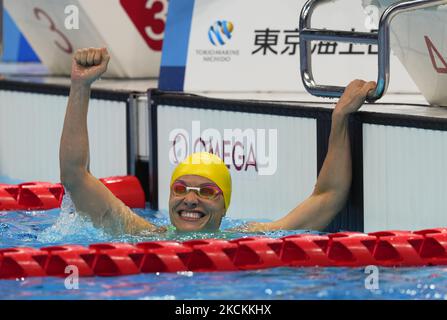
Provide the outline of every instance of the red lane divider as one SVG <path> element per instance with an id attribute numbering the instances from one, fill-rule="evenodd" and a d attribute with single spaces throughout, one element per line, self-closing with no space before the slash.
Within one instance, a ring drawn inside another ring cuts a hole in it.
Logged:
<path id="1" fill-rule="evenodd" d="M 99 179 L 111 192 L 128 206 L 131 208 L 145 208 L 145 196 L 144 191 L 138 179 L 134 176 L 119 176 L 115 177 L 111 177 L 102 179 Z"/>
<path id="2" fill-rule="evenodd" d="M 262 237 L 242 238 L 228 241 L 219 239 L 193 240 L 184 242 L 168 241 L 142 242 L 134 245 L 125 243 L 111 243 L 93 244 L 88 247 L 74 245 L 56 246 L 39 249 L 23 248 L 0 249 L 0 279 L 13 279 L 26 277 L 65 276 L 72 273 L 66 267 L 77 267 L 79 276 L 117 276 L 144 273 L 189 271 L 200 272 L 251 270 L 276 267 L 310 267 L 314 266 L 327 267 L 358 267 L 372 265 L 390 267 L 402 267 L 447 265 L 447 227 L 414 232 L 402 231 L 386 231 L 367 234 L 352 232 L 347 232 L 324 235 L 298 234 L 277 239 Z"/>
<path id="3" fill-rule="evenodd" d="M 47 210 L 61 207 L 64 192 L 64 187 L 60 184 L 53 184 L 45 182 L 32 182 L 16 185 L 0 184 L 0 211 L 42 210 Z M 132 176 L 116 176 L 99 180 L 116 196 L 120 199 L 128 206 L 132 208 L 145 208 L 145 195 L 140 183 L 136 177 Z"/>

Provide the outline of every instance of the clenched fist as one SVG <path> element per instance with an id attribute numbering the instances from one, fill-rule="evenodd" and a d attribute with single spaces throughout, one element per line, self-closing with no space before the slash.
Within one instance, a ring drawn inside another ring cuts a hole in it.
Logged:
<path id="1" fill-rule="evenodd" d="M 89 48 L 87 49 L 81 49 L 77 50 L 73 57 L 71 77 L 72 81 L 84 85 L 91 85 L 95 81 L 100 78 L 101 75 L 106 72 L 108 64 L 110 57 L 106 48 Z"/>

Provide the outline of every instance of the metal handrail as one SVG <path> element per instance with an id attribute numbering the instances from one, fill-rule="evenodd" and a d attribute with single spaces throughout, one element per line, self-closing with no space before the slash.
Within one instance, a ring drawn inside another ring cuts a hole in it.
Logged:
<path id="1" fill-rule="evenodd" d="M 390 76 L 389 66 L 390 64 L 390 25 L 393 18 L 399 14 L 415 10 L 447 4 L 447 0 L 424 0 L 402 1 L 389 6 L 383 13 L 380 19 L 378 33 L 331 30 L 311 29 L 311 22 L 312 15 L 316 7 L 332 0 L 308 0 L 303 7 L 301 12 L 299 25 L 300 31 L 300 67 L 301 75 L 304 86 L 308 92 L 315 96 L 328 97 L 340 97 L 344 91 L 344 87 L 324 85 L 319 85 L 315 83 L 312 71 L 312 62 L 310 41 L 321 40 L 378 45 L 378 74 L 377 85 L 374 91 L 367 96 L 367 101 L 373 102 L 381 98 L 388 88 Z"/>

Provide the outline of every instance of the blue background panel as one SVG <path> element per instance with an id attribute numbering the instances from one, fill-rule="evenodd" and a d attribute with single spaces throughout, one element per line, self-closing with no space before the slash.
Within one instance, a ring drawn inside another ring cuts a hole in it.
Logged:
<path id="1" fill-rule="evenodd" d="M 159 89 L 171 91 L 183 91 L 183 88 L 189 41 L 194 5 L 195 0 L 170 0 L 164 39 L 161 65 L 159 81 Z"/>
<path id="2" fill-rule="evenodd" d="M 7 62 L 39 62 L 40 60 L 35 52 L 30 45 L 13 20 L 6 10 L 4 10 L 3 19 L 3 52 L 2 61 Z"/>

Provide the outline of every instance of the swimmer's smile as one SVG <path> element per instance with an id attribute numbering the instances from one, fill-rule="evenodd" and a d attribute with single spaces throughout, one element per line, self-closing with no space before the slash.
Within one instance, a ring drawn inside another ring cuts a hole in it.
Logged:
<path id="1" fill-rule="evenodd" d="M 190 208 L 181 202 L 178 206 L 174 206 L 171 211 L 171 220 L 176 227 L 178 231 L 194 231 L 192 232 L 215 230 L 214 223 L 216 213 L 200 206 L 198 208 L 197 206 Z"/>
<path id="2" fill-rule="evenodd" d="M 189 222 L 196 222 L 200 221 L 208 215 L 202 212 L 203 211 L 196 210 L 180 209 L 182 210 L 178 210 L 177 213 L 182 220 Z"/>

